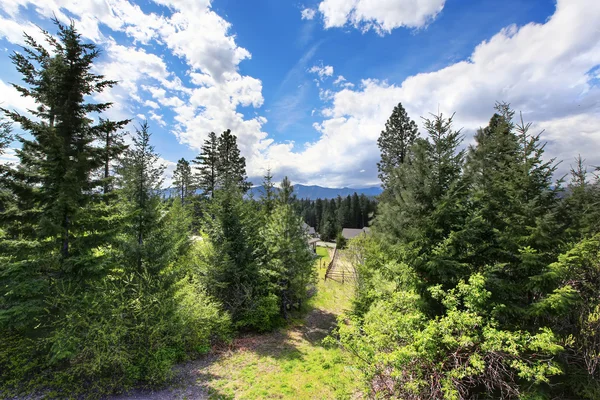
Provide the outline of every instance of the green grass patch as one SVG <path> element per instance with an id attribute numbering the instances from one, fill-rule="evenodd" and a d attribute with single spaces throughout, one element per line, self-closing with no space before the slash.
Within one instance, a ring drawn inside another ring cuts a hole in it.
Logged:
<path id="1" fill-rule="evenodd" d="M 244 337 L 234 340 L 231 350 L 221 355 L 217 360 L 201 370 L 199 383 L 208 388 L 212 399 L 261 399 L 265 398 L 282 399 L 340 399 L 361 398 L 363 391 L 358 374 L 350 367 L 348 355 L 337 347 L 323 345 L 322 341 L 340 313 L 350 307 L 353 288 L 351 284 L 343 284 L 330 280 L 324 281 L 325 269 L 329 261 L 329 256 L 326 249 L 318 247 L 316 252 L 319 257 L 315 263 L 318 273 L 317 294 L 309 301 L 309 310 L 302 319 L 295 319 L 290 327 L 267 334 Z"/>

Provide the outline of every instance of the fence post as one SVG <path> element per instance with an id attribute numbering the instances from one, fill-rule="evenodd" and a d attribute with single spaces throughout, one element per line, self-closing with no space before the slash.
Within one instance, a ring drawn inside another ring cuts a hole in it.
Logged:
<path id="1" fill-rule="evenodd" d="M 342 283 L 344 284 L 345 271 L 343 269 L 342 272 Z"/>

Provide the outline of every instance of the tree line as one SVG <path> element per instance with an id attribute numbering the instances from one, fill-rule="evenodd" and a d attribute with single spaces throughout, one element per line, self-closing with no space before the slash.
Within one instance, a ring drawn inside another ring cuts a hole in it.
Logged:
<path id="1" fill-rule="evenodd" d="M 0 393 L 10 396 L 39 391 L 50 397 L 98 397 L 140 384 L 158 385 L 171 377 L 173 363 L 207 352 L 215 340 L 229 340 L 234 332 L 242 330 L 268 331 L 282 324 L 292 310 L 300 308 L 314 279 L 314 255 L 308 247 L 301 219 L 292 206 L 293 186 L 287 181 L 286 191 L 255 202 L 243 199 L 248 187 L 244 159 L 240 154 L 236 137 L 228 129 L 219 136 L 211 133 L 194 163 L 180 159 L 174 177 L 178 200 L 163 201 L 163 165 L 152 143 L 152 129 L 146 121 L 135 125 L 132 135 L 122 131 L 131 120 L 113 121 L 105 115 L 112 104 L 93 102 L 94 96 L 118 84 L 92 71 L 100 50 L 94 44 L 84 43 L 73 25 L 65 26 L 56 21 L 58 35 L 45 34 L 47 43 L 39 43 L 26 34 L 24 48 L 10 56 L 24 83 L 12 86 L 37 105 L 26 115 L 1 107 L 4 118 L 0 126 L 0 154 L 15 140 L 21 144 L 16 151 L 19 163 L 0 165 L 0 375 Z M 12 127 L 20 127 L 22 133 L 16 134 Z"/>
<path id="2" fill-rule="evenodd" d="M 376 213 L 377 199 L 371 198 L 363 194 L 359 196 L 356 192 L 351 196 L 349 195 L 344 198 L 340 196 L 334 199 L 319 199 L 314 200 L 306 199 L 297 199 L 294 203 L 294 207 L 299 215 L 301 215 L 305 223 L 313 228 L 319 233 L 322 240 L 329 241 L 334 240 L 343 228 L 348 228 L 361 229 L 369 226 L 369 222 Z"/>
<path id="3" fill-rule="evenodd" d="M 477 131 L 473 145 L 463 146 L 464 135 L 453 127 L 453 116 L 434 115 L 423 120 L 426 135 L 422 138 L 401 104 L 396 106 L 379 139 L 382 159 L 378 166 L 384 187 L 373 226 L 374 235 L 351 240 L 348 251 L 359 269 L 359 283 L 352 313 L 338 328 L 338 340 L 351 354 L 374 396 L 411 399 L 430 398 L 561 398 L 600 399 L 600 298 L 600 178 L 587 172 L 584 161 L 578 157 L 569 177 L 556 179 L 557 160 L 544 158 L 544 146 L 539 135 L 508 104 L 498 103 L 488 125 Z"/>

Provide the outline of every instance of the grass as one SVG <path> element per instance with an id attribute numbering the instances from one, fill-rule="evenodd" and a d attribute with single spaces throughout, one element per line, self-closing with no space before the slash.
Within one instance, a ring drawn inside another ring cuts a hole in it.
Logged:
<path id="1" fill-rule="evenodd" d="M 315 265 L 318 271 L 317 293 L 309 302 L 310 309 L 304 318 L 296 320 L 291 326 L 269 334 L 247 336 L 236 339 L 230 347 L 222 352 L 214 361 L 198 371 L 200 384 L 207 388 L 213 399 L 259 399 L 268 398 L 291 399 L 347 399 L 361 397 L 362 392 L 357 374 L 349 366 L 346 353 L 336 347 L 322 345 L 322 340 L 328 333 L 340 313 L 349 307 L 353 288 L 350 284 L 343 285 L 330 280 L 324 281 L 325 268 L 329 261 L 327 249 L 317 248 L 318 259 Z"/>

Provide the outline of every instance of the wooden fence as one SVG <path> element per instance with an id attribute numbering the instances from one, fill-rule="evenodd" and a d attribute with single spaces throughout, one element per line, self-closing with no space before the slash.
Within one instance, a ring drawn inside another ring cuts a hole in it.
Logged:
<path id="1" fill-rule="evenodd" d="M 337 248 L 334 249 L 334 254 L 330 261 L 330 262 L 327 267 L 324 280 L 326 281 L 328 277 L 328 276 L 331 272 L 331 270 L 337 257 Z"/>
<path id="2" fill-rule="evenodd" d="M 340 251 L 336 248 L 333 256 L 327 268 L 325 275 L 325 280 L 330 279 L 341 283 L 345 283 L 349 281 L 356 281 L 356 272 L 353 267 L 349 270 L 346 269 L 340 259 L 343 256 L 342 251 Z M 341 263 L 341 268 L 336 268 L 336 263 Z"/>

